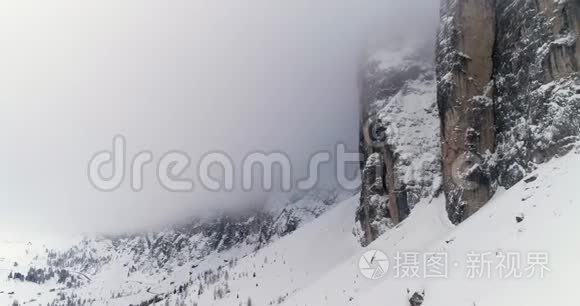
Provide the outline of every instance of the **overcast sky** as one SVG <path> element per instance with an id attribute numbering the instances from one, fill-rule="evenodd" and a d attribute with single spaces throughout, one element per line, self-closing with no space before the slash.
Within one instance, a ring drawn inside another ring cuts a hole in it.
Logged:
<path id="1" fill-rule="evenodd" d="M 197 190 L 192 193 L 172 193 L 162 190 L 154 180 L 155 168 L 146 168 L 146 185 L 141 193 L 130 192 L 128 182 L 115 192 L 106 193 L 95 190 L 88 181 L 86 172 L 88 161 L 95 152 L 110 148 L 114 134 L 126 136 L 128 156 L 141 150 L 152 150 L 155 161 L 170 149 L 188 152 L 194 162 L 205 152 L 216 150 L 227 152 L 235 160 L 254 150 L 287 152 L 295 162 L 294 166 L 305 171 L 307 156 L 341 142 L 356 150 L 358 139 L 356 69 L 358 55 L 371 36 L 399 42 L 401 37 L 428 37 L 434 35 L 438 10 L 437 0 L 377 0 L 207 1 L 100 0 L 96 1 L 55 0 L 51 1 L 1 1 L 0 9 L 0 227 L 69 230 L 115 230 L 162 223 L 194 213 L 195 209 L 219 204 L 258 201 L 257 193 L 213 193 Z"/>

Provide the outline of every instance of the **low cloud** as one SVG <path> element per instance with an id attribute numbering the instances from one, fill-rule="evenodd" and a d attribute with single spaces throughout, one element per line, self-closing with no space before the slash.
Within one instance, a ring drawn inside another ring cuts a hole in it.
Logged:
<path id="1" fill-rule="evenodd" d="M 143 192 L 132 192 L 128 183 L 115 192 L 99 192 L 87 180 L 87 163 L 96 152 L 110 149 L 114 135 L 126 137 L 128 157 L 146 149 L 158 156 L 172 150 L 186 151 L 195 163 L 207 152 L 220 150 L 237 160 L 254 151 L 281 151 L 290 156 L 298 173 L 307 171 L 307 158 L 321 150 L 332 150 L 337 143 L 344 143 L 355 152 L 358 142 L 357 59 L 370 40 L 397 44 L 409 39 L 430 39 L 435 33 L 438 4 L 433 1 L 329 1 L 151 1 L 127 1 L 105 0 L 90 3 L 67 0 L 49 1 L 10 1 L 0 4 L 0 100 L 0 137 L 2 144 L 0 155 L 0 209 L 3 227 L 36 229 L 81 230 L 121 230 L 161 224 L 213 207 L 225 204 L 261 201 L 265 195 L 260 192 L 216 192 L 170 193 L 155 184 L 154 170 L 147 169 Z"/>

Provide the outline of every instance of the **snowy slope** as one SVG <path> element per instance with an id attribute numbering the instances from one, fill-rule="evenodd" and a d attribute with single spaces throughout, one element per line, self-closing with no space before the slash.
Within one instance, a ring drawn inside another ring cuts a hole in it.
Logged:
<path id="1" fill-rule="evenodd" d="M 528 178 L 509 190 L 499 192 L 486 207 L 456 228 L 441 219 L 445 215 L 442 201 L 437 200 L 430 204 L 421 203 L 408 220 L 401 225 L 382 236 L 367 248 L 381 250 L 389 255 L 391 266 L 388 274 L 381 280 L 366 280 L 358 273 L 357 264 L 363 249 L 325 275 L 314 285 L 303 290 L 288 300 L 287 305 L 386 305 L 409 305 L 409 295 L 416 291 L 425 292 L 424 306 L 485 305 L 553 305 L 574 303 L 575 297 L 574 291 L 577 277 L 580 273 L 580 264 L 577 259 L 580 249 L 579 225 L 576 219 L 580 214 L 580 193 L 577 188 L 577 174 L 580 170 L 580 156 L 573 153 L 543 165 Z M 396 278 L 393 259 L 397 252 L 401 254 L 412 252 L 446 252 L 448 256 L 448 279 L 424 278 Z M 521 255 L 519 270 L 525 274 L 518 279 L 496 271 L 501 255 L 513 252 Z M 490 253 L 483 258 L 492 260 L 490 278 L 487 273 L 475 279 L 468 279 L 470 251 L 476 254 Z M 549 255 L 548 268 L 543 280 L 538 273 L 529 278 L 524 271 L 529 267 L 527 259 L 528 254 L 545 252 Z M 516 217 L 524 218 L 519 224 Z M 345 299 L 350 294 L 352 301 Z"/>
<path id="2" fill-rule="evenodd" d="M 8 280 L 9 273 L 19 273 L 26 275 L 30 267 L 36 267 L 45 263 L 48 255 L 48 248 L 55 249 L 66 249 L 72 246 L 76 242 L 76 238 L 65 239 L 58 237 L 42 235 L 34 235 L 35 239 L 31 239 L 29 236 L 20 234 L 4 232 L 0 234 L 0 305 L 11 305 L 16 300 L 22 302 L 39 301 L 48 301 L 56 299 L 58 294 L 57 289 L 65 287 L 56 277 L 51 279 L 41 286 L 34 283 Z"/>
<path id="3" fill-rule="evenodd" d="M 201 286 L 226 291 L 221 286 L 226 271 L 232 269 L 238 260 L 276 240 L 289 235 L 298 228 L 312 221 L 352 194 L 331 188 L 319 188 L 305 192 L 295 192 L 274 194 L 260 208 L 239 216 L 222 215 L 173 226 L 153 232 L 115 236 L 41 237 L 36 234 L 26 237 L 19 233 L 0 233 L 0 305 L 8 305 L 14 302 L 65 305 L 107 305 L 149 304 L 190 286 L 197 289 Z M 213 298 L 213 292 L 208 289 L 200 297 L 207 296 Z"/>
<path id="4" fill-rule="evenodd" d="M 201 261 L 191 261 L 182 266 L 175 266 L 173 273 L 163 276 L 135 273 L 128 277 L 122 263 L 128 258 L 116 258 L 118 264 L 108 266 L 94 276 L 87 285 L 65 291 L 81 300 L 94 300 L 93 305 L 119 305 L 138 304 L 144 301 L 157 305 L 248 305 L 248 300 L 253 305 L 392 305 L 408 306 L 410 296 L 416 292 L 425 294 L 423 306 L 540 305 L 569 304 L 574 298 L 575 281 L 580 269 L 577 259 L 580 249 L 579 226 L 576 217 L 580 215 L 580 193 L 577 189 L 577 174 L 580 169 L 580 149 L 542 165 L 532 174 L 509 190 L 500 190 L 489 204 L 468 220 L 456 227 L 448 222 L 443 198 L 424 200 L 417 205 L 409 218 L 380 237 L 366 248 L 361 247 L 353 234 L 354 216 L 358 203 L 357 196 L 340 203 L 318 218 L 257 251 L 238 248 L 210 254 Z M 43 304 L 58 297 L 59 285 L 52 282 L 40 286 L 24 282 L 6 281 L 6 273 L 15 269 L 12 265 L 13 258 L 19 260 L 22 267 L 43 259 L 32 254 L 42 254 L 44 245 L 33 243 L 14 248 L 14 241 L 3 241 L 0 245 L 4 257 L 0 264 L 0 305 L 8 305 L 16 299 L 22 302 L 34 299 Z M 360 256 L 369 250 L 380 250 L 387 254 L 390 264 L 388 272 L 382 279 L 370 280 L 361 275 L 358 267 Z M 424 277 L 423 254 L 447 254 L 447 278 Z M 519 253 L 520 261 L 515 267 L 517 272 L 525 273 L 519 278 L 500 273 L 498 269 L 502 255 Z M 526 275 L 530 266 L 527 256 L 538 253 L 549 255 L 543 279 L 537 270 L 532 276 Z M 473 254 L 489 260 L 490 271 L 471 279 Z M 396 265 L 418 266 L 418 277 L 397 275 L 404 269 Z M 396 255 L 415 254 L 419 262 L 397 262 Z"/>
<path id="5" fill-rule="evenodd" d="M 222 299 L 199 298 L 190 293 L 186 304 L 197 302 L 202 305 L 246 305 L 249 296 L 253 305 L 281 304 L 286 305 L 409 305 L 409 297 L 416 292 L 425 293 L 424 306 L 495 305 L 552 305 L 574 300 L 575 275 L 580 274 L 580 265 L 576 259 L 580 246 L 580 239 L 573 234 L 580 232 L 575 218 L 580 214 L 580 194 L 576 189 L 576 174 L 580 169 L 580 155 L 574 153 L 543 165 L 527 179 L 507 191 L 500 191 L 486 207 L 458 227 L 454 227 L 447 219 L 443 198 L 420 202 L 405 222 L 385 234 L 366 248 L 358 247 L 348 229 L 353 225 L 352 214 L 356 205 L 355 199 L 344 202 L 325 216 L 251 256 L 240 260 L 232 272 L 237 274 L 250 273 L 250 277 L 244 277 L 228 282 L 231 293 Z M 359 257 L 366 251 L 373 249 L 387 253 L 392 268 L 381 280 L 369 280 L 362 276 L 358 268 Z M 428 253 L 447 254 L 447 278 L 424 277 L 422 261 L 423 255 Z M 419 277 L 397 276 L 395 255 L 418 253 Z M 519 254 L 520 264 L 513 267 L 522 274 L 522 278 L 516 278 L 498 270 L 502 255 Z M 527 256 L 534 253 L 549 254 L 544 277 L 540 277 L 540 268 L 534 269 L 534 275 L 528 276 L 530 265 Z M 471 279 L 470 273 L 478 273 L 470 262 L 476 254 L 483 256 L 491 270 Z"/>
<path id="6" fill-rule="evenodd" d="M 230 276 L 229 280 L 223 279 L 215 285 L 204 289 L 213 292 L 216 287 L 223 287 L 226 283 L 231 292 L 221 299 L 215 300 L 213 295 L 202 294 L 198 296 L 198 287 L 193 287 L 186 299 L 182 299 L 188 306 L 196 302 L 200 305 L 236 305 L 241 302 L 245 305 L 250 298 L 254 305 L 276 304 L 300 290 L 315 283 L 319 277 L 346 260 L 361 248 L 352 233 L 352 227 L 354 223 L 354 215 L 358 202 L 356 196 L 342 203 L 315 221 L 299 229 L 294 233 L 247 257 L 240 259 L 236 266 L 228 271 Z"/>
<path id="7" fill-rule="evenodd" d="M 249 297 L 254 305 L 409 305 L 409 297 L 416 292 L 425 293 L 424 306 L 487 305 L 512 305 L 517 302 L 523 305 L 553 305 L 555 301 L 570 301 L 573 297 L 574 277 L 580 273 L 580 267 L 575 258 L 580 247 L 580 238 L 565 233 L 578 233 L 578 226 L 575 217 L 579 215 L 580 194 L 576 190 L 576 174 L 580 169 L 580 155 L 574 153 L 543 165 L 532 175 L 508 191 L 500 191 L 487 206 L 467 221 L 457 227 L 448 222 L 443 199 L 426 200 L 418 204 L 409 218 L 400 225 L 386 233 L 366 248 L 359 247 L 349 229 L 355 225 L 352 216 L 357 204 L 356 198 L 344 202 L 319 219 L 250 256 L 240 260 L 229 274 L 242 276 L 222 282 L 221 287 L 226 283 L 230 293 L 220 298 L 204 295 L 196 296 L 196 288 L 185 294 L 169 297 L 170 304 L 176 301 L 202 305 L 247 305 Z M 375 249 L 387 253 L 392 268 L 381 280 L 369 280 L 362 276 L 358 268 L 359 258 L 365 251 Z M 447 254 L 447 278 L 424 277 L 422 259 L 425 253 Z M 419 277 L 397 277 L 396 254 L 418 254 Z M 520 279 L 497 271 L 502 256 L 509 254 L 520 255 L 520 265 L 514 265 L 517 271 L 524 273 Z M 536 253 L 549 254 L 544 278 L 540 277 L 539 268 L 529 278 L 527 255 Z M 490 272 L 471 280 L 469 273 L 477 273 L 468 261 L 479 254 L 489 261 Z"/>

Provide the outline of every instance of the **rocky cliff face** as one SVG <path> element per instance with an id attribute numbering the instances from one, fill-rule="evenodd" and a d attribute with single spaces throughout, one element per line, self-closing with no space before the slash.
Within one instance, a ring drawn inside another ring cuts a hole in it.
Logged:
<path id="1" fill-rule="evenodd" d="M 485 204 L 497 186 L 510 187 L 525 176 L 534 166 L 564 151 L 579 133 L 578 116 L 579 101 L 576 92 L 578 64 L 578 29 L 580 1 L 527 0 L 447 0 L 441 4 L 441 26 L 438 38 L 437 57 L 438 101 L 441 119 L 444 185 L 450 218 L 455 224 L 470 216 Z"/>
<path id="2" fill-rule="evenodd" d="M 451 220 L 456 222 L 473 213 L 487 202 L 491 196 L 491 183 L 482 162 L 494 149 L 494 117 L 493 104 L 491 99 L 492 91 L 493 64 L 492 60 L 495 38 L 495 11 L 491 0 L 470 0 L 464 1 L 448 0 L 442 2 L 441 27 L 438 39 L 437 60 L 438 91 L 437 98 L 441 125 L 444 189 L 448 202 L 448 212 Z"/>
<path id="3" fill-rule="evenodd" d="M 525 176 L 528 171 L 534 168 L 534 164 L 544 162 L 556 155 L 564 152 L 569 144 L 577 138 L 580 125 L 580 102 L 577 93 L 579 82 L 578 76 L 579 44 L 580 1 L 575 0 L 565 1 L 544 0 L 532 1 L 512 1 L 496 1 L 498 31 L 493 64 L 495 73 L 494 103 L 496 115 L 497 149 L 496 166 L 494 178 L 500 186 L 510 187 Z"/>
<path id="4" fill-rule="evenodd" d="M 361 243 L 366 244 L 372 241 L 386 230 L 406 218 L 412 208 L 421 198 L 430 197 L 438 190 L 441 179 L 440 174 L 439 123 L 436 104 L 436 88 L 431 46 L 426 44 L 420 45 L 412 44 L 393 48 L 381 48 L 371 53 L 361 70 L 361 142 L 360 149 L 363 156 L 361 163 L 362 178 L 361 203 L 357 216 L 361 232 Z"/>
<path id="5" fill-rule="evenodd" d="M 400 222 L 419 199 L 435 195 L 439 187 L 445 192 L 449 219 L 457 224 L 484 206 L 499 186 L 509 188 L 527 175 L 536 165 L 568 150 L 580 135 L 580 80 L 578 74 L 580 55 L 580 0 L 441 0 L 441 17 L 434 62 L 426 55 L 433 50 L 418 47 L 381 50 L 370 54 L 362 67 L 360 79 L 362 177 L 361 204 L 357 217 L 360 223 L 364 244 L 373 240 L 387 228 Z"/>

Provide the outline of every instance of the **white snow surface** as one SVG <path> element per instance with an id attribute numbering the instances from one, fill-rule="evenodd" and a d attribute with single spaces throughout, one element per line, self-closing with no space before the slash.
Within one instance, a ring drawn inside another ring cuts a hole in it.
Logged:
<path id="1" fill-rule="evenodd" d="M 426 197 L 432 195 L 439 189 L 441 180 L 440 171 L 440 150 L 439 135 L 440 125 L 436 103 L 436 88 L 434 79 L 411 80 L 394 96 L 387 101 L 375 101 L 376 106 L 381 106 L 378 117 L 388 124 L 386 133 L 388 142 L 398 156 L 396 168 L 398 177 L 404 183 L 417 189 L 417 193 Z M 420 190 L 426 188 L 428 190 Z"/>
<path id="2" fill-rule="evenodd" d="M 177 268 L 181 271 L 172 275 L 176 284 L 188 279 L 190 270 L 197 272 L 222 266 L 228 274 L 205 287 L 200 296 L 195 280 L 183 293 L 169 294 L 158 305 L 245 305 L 250 298 L 253 305 L 372 305 L 408 306 L 410 296 L 415 292 L 425 292 L 423 306 L 576 305 L 575 289 L 577 277 L 580 273 L 580 236 L 580 224 L 576 219 L 580 214 L 580 192 L 577 188 L 580 169 L 580 152 L 574 152 L 542 165 L 524 180 L 508 190 L 500 190 L 486 206 L 462 224 L 453 227 L 447 220 L 443 199 L 424 200 L 416 205 L 409 218 L 365 248 L 360 247 L 352 233 L 358 196 L 340 203 L 320 217 L 258 251 L 246 256 L 238 249 L 212 254 L 194 269 L 189 265 Z M 15 300 L 22 302 L 36 299 L 35 305 L 51 301 L 58 291 L 50 292 L 56 285 L 52 283 L 39 285 L 7 279 L 8 272 L 14 270 L 13 261 L 19 262 L 18 270 L 25 271 L 36 255 L 43 253 L 43 244 L 53 247 L 57 240 L 47 240 L 43 242 L 13 241 L 2 238 L 0 248 L 0 305 L 10 305 Z M 150 298 L 157 294 L 173 292 L 175 286 L 166 281 L 144 276 L 141 280 L 133 274 L 129 279 L 121 269 L 100 271 L 88 285 L 78 289 L 68 289 L 83 297 L 97 299 L 94 305 L 126 305 Z M 448 277 L 442 278 L 418 277 L 397 277 L 395 255 L 400 254 L 418 254 L 420 264 L 423 256 L 432 252 L 448 256 Z M 527 256 L 536 253 L 549 254 L 546 273 L 543 278 L 536 274 L 530 277 L 502 277 L 496 269 L 501 255 L 509 253 L 521 255 L 520 271 L 525 272 Z M 364 278 L 358 268 L 359 257 L 369 250 L 380 250 L 387 254 L 391 266 L 384 278 L 373 280 Z M 483 276 L 470 279 L 468 261 L 470 254 L 486 254 L 492 268 L 489 277 Z M 111 299 L 111 292 L 123 286 L 127 296 Z M 223 261 L 240 256 L 236 263 L 230 266 Z M 221 288 L 221 297 L 216 297 L 216 291 Z"/>
<path id="3" fill-rule="evenodd" d="M 543 165 L 529 177 L 538 177 L 528 183 L 522 181 L 509 190 L 500 191 L 482 210 L 457 227 L 451 226 L 446 219 L 442 200 L 438 199 L 430 203 L 424 202 L 417 206 L 409 219 L 399 226 L 388 232 L 366 248 L 358 251 L 351 258 L 321 277 L 316 284 L 302 290 L 287 302 L 292 305 L 409 305 L 407 290 L 425 292 L 424 306 L 497 305 L 544 305 L 575 304 L 576 299 L 574 290 L 577 277 L 580 273 L 580 264 L 578 256 L 580 250 L 579 225 L 576 218 L 580 215 L 580 193 L 577 189 L 577 179 L 580 168 L 580 155 L 573 153 Z M 392 259 L 396 253 L 416 252 L 423 254 L 430 252 L 444 252 L 448 254 L 449 276 L 443 279 L 425 278 L 396 278 L 394 268 L 381 280 L 368 280 L 360 276 L 357 269 L 358 258 L 367 249 L 383 250 Z M 510 252 L 521 254 L 521 270 L 526 269 L 527 254 L 548 253 L 548 271 L 544 276 L 513 278 L 492 271 L 491 277 L 469 279 L 467 262 L 470 252 L 477 254 L 491 253 L 488 258 L 493 260 L 492 268 L 497 267 L 500 254 Z M 524 218 L 519 224 L 516 220 L 517 215 Z"/>
<path id="4" fill-rule="evenodd" d="M 425 55 L 425 49 L 432 50 L 423 43 L 413 42 L 401 46 L 380 49 L 369 55 L 367 67 L 367 82 L 374 84 L 377 95 L 369 101 L 368 115 L 372 118 L 376 116 L 385 126 L 386 142 L 395 155 L 395 166 L 396 188 L 407 190 L 411 207 L 422 198 L 430 198 L 439 190 L 441 183 L 440 123 L 437 107 L 437 89 L 435 75 L 435 68 L 431 59 Z"/>
<path id="5" fill-rule="evenodd" d="M 194 296 L 190 301 L 205 305 L 246 305 L 247 297 L 251 298 L 254 305 L 277 304 L 280 300 L 282 305 L 394 305 L 407 306 L 413 292 L 425 292 L 424 306 L 521 305 L 552 305 L 569 303 L 575 300 L 574 289 L 575 280 L 580 271 L 578 256 L 580 250 L 579 225 L 576 219 L 580 214 L 580 193 L 577 189 L 577 176 L 580 170 L 580 154 L 572 153 L 564 157 L 542 165 L 526 179 L 509 190 L 500 190 L 485 207 L 468 220 L 456 227 L 448 222 L 442 198 L 422 202 L 417 205 L 408 219 L 382 236 L 366 248 L 359 247 L 349 230 L 354 222 L 352 217 L 357 204 L 356 197 L 340 204 L 329 213 L 300 229 L 295 233 L 240 261 L 234 270 L 256 272 L 257 277 L 229 282 L 232 293 L 224 300 L 199 300 Z M 420 273 L 419 277 L 397 277 L 395 255 L 418 253 L 420 266 L 423 255 L 447 253 L 447 278 L 426 277 Z M 392 267 L 381 280 L 369 280 L 362 276 L 358 268 L 359 259 L 367 250 L 380 250 L 387 254 Z M 514 253 L 521 261 L 513 267 L 523 275 L 519 279 L 499 271 L 501 256 Z M 470 279 L 469 271 L 474 271 L 468 261 L 475 255 L 490 261 L 491 272 Z M 528 276 L 530 266 L 527 257 L 535 254 L 548 255 L 545 274 L 542 278 L 537 267 L 535 275 Z M 524 218 L 520 223 L 516 217 Z"/>

